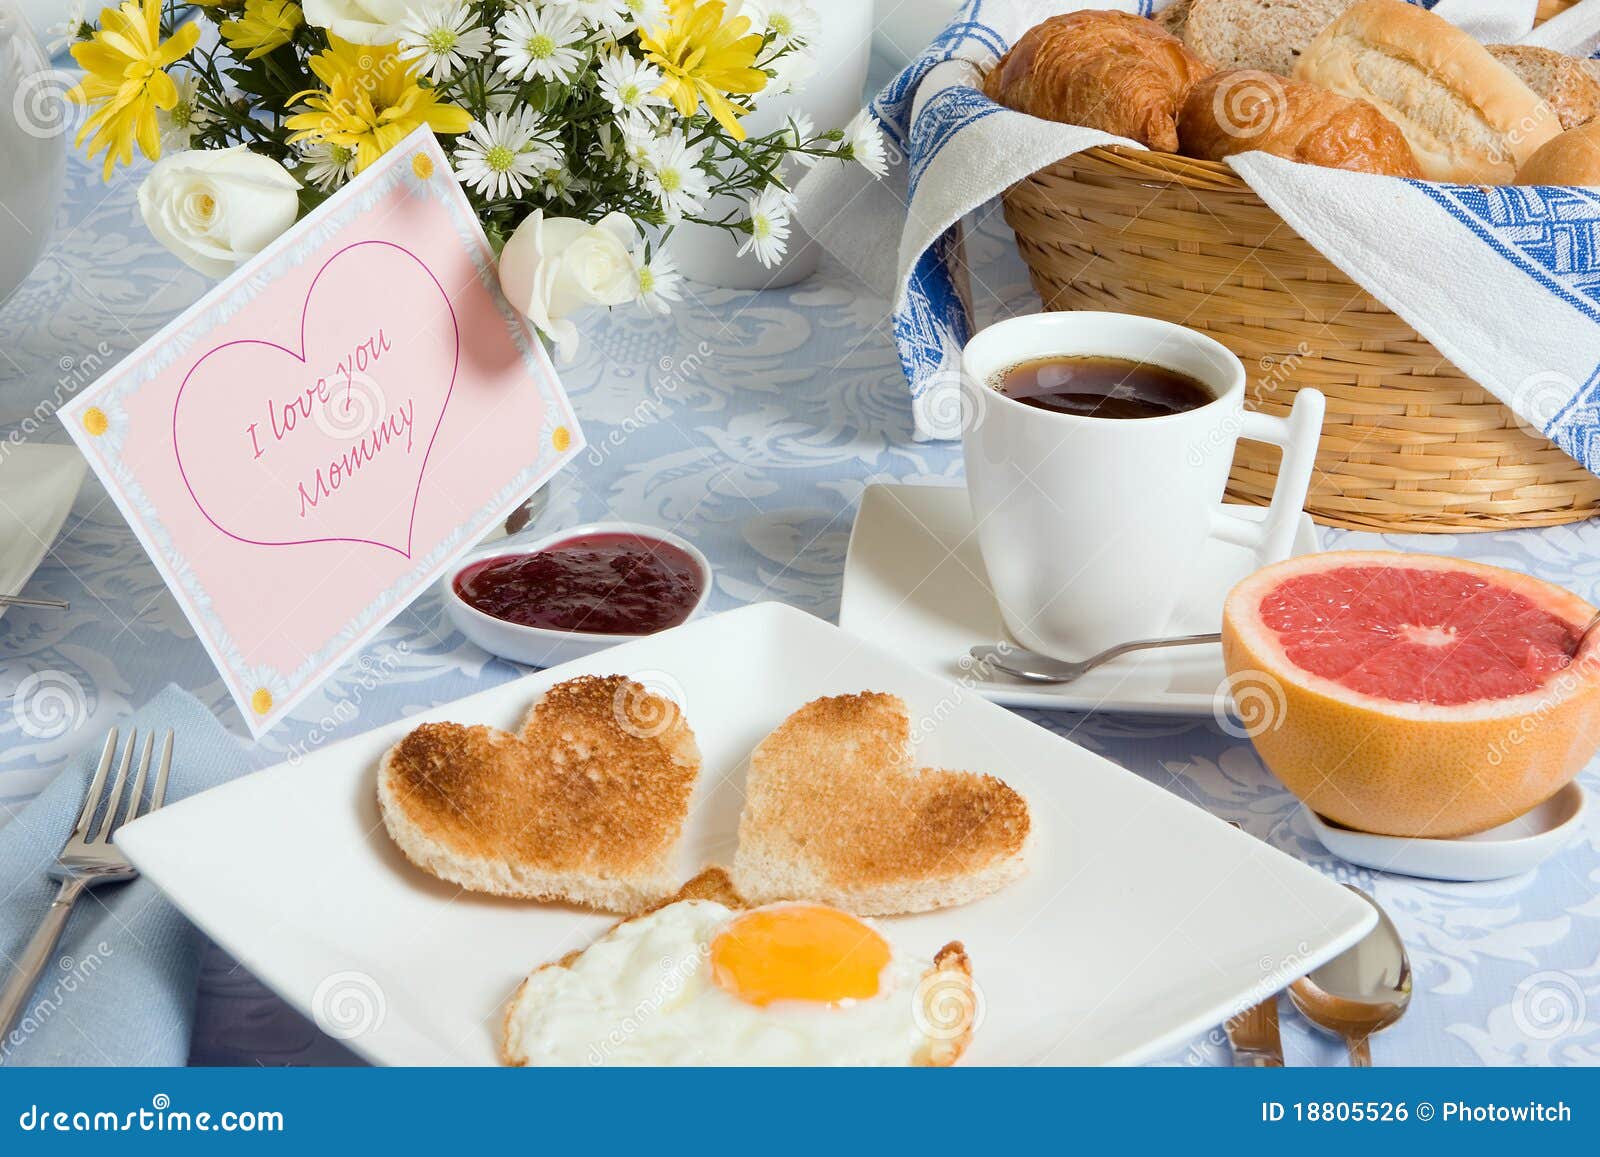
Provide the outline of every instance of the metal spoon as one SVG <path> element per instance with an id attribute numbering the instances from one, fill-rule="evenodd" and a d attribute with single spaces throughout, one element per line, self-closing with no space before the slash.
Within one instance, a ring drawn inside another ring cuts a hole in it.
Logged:
<path id="1" fill-rule="evenodd" d="M 1221 635 L 1216 632 L 1186 636 L 1132 641 L 1117 645 L 1081 661 L 1060 660 L 1017 646 L 1006 644 L 974 646 L 969 651 L 971 658 L 980 664 L 994 667 L 1016 677 L 1036 682 L 1056 684 L 1070 683 L 1101 664 L 1132 651 L 1221 642 Z"/>
<path id="2" fill-rule="evenodd" d="M 1579 635 L 1572 649 L 1572 653 L 1575 657 L 1582 649 L 1584 644 L 1588 637 L 1600 624 L 1600 611 L 1597 611 L 1588 622 Z"/>
<path id="3" fill-rule="evenodd" d="M 1375 908 L 1379 921 L 1372 931 L 1353 947 L 1289 986 L 1289 995 L 1294 1006 L 1307 1021 L 1326 1032 L 1345 1038 L 1352 1067 L 1371 1067 L 1370 1036 L 1396 1023 L 1406 1011 L 1412 994 L 1411 971 L 1405 947 L 1393 922 L 1379 904 L 1363 890 L 1345 885 Z"/>
<path id="4" fill-rule="evenodd" d="M 69 601 L 50 598 L 29 598 L 12 595 L 0 595 L 0 606 L 17 606 L 64 610 L 70 609 Z"/>

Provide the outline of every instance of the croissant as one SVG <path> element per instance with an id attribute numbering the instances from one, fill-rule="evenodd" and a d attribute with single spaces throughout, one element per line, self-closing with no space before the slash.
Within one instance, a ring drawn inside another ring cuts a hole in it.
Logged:
<path id="1" fill-rule="evenodd" d="M 999 104 L 1037 117 L 1096 129 L 1133 139 L 1152 148 L 1175 153 L 1178 146 L 1176 118 L 1190 86 L 1213 70 L 1154 22 L 1125 12 L 1078 11 L 1050 18 L 1026 32 L 999 61 L 986 78 L 985 93 Z"/>
<path id="2" fill-rule="evenodd" d="M 1327 167 L 1413 178 L 1422 174 L 1404 134 L 1371 103 L 1258 70 L 1235 70 L 1216 73 L 1193 86 L 1181 110 L 1178 125 L 1184 154 L 1214 161 L 1236 153 L 1259 150 L 1297 161 Z"/>

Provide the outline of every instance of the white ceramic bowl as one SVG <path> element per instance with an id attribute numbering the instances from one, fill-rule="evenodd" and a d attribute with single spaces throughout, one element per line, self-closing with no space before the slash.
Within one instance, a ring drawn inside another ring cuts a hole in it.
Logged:
<path id="1" fill-rule="evenodd" d="M 692 558 L 700 571 L 701 587 L 699 598 L 685 623 L 701 613 L 711 593 L 712 573 L 708 559 L 695 546 L 678 536 L 646 524 L 616 521 L 590 523 L 568 528 L 525 543 L 499 542 L 470 554 L 445 578 L 444 602 L 449 621 L 471 641 L 491 653 L 511 661 L 538 667 L 548 667 L 567 662 L 608 647 L 641 637 L 636 635 L 570 631 L 526 626 L 494 617 L 467 604 L 455 591 L 455 578 L 465 569 L 487 559 L 532 554 L 574 538 L 598 534 L 626 534 L 659 540 L 680 550 Z"/>
<path id="2" fill-rule="evenodd" d="M 1587 797 L 1580 785 L 1574 781 L 1528 813 L 1494 829 L 1457 839 L 1413 839 L 1369 834 L 1338 826 L 1302 806 L 1313 832 L 1330 851 L 1349 862 L 1382 871 L 1424 878 L 1462 882 L 1497 880 L 1530 871 L 1564 848 L 1584 829 Z"/>

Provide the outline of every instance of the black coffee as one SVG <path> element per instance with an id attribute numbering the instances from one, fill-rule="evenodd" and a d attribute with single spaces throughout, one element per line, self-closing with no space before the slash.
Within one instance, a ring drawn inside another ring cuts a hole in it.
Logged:
<path id="1" fill-rule="evenodd" d="M 1215 395 L 1192 376 L 1160 366 L 1121 358 L 1098 356 L 1057 357 L 1040 358 L 1019 364 L 1006 371 L 998 387 L 1001 393 L 1027 405 L 1058 413 L 1114 419 L 1136 419 L 1174 415 L 1201 407 L 1215 400 Z"/>

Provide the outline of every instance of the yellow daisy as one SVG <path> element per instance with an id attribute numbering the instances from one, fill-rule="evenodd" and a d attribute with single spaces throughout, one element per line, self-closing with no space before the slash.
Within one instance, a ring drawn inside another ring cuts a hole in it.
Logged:
<path id="1" fill-rule="evenodd" d="M 89 138 L 88 157 L 105 151 L 103 177 L 108 181 L 116 162 L 131 163 L 135 141 L 145 156 L 153 160 L 160 156 L 160 132 L 156 111 L 172 109 L 179 99 L 176 84 L 164 70 L 191 51 L 199 37 L 199 25 L 191 23 L 177 29 L 166 43 L 160 41 L 161 0 L 125 0 L 118 8 L 104 8 L 92 39 L 72 45 L 71 53 L 86 75 L 68 94 L 69 99 L 93 108 L 75 139 L 80 146 Z"/>
<path id="2" fill-rule="evenodd" d="M 355 171 L 360 172 L 416 128 L 426 124 L 439 134 L 457 134 L 467 131 L 471 123 L 471 113 L 457 105 L 441 102 L 434 91 L 416 84 L 416 66 L 400 57 L 397 45 L 373 46 L 347 43 L 330 32 L 328 49 L 310 58 L 309 66 L 325 88 L 304 90 L 290 99 L 291 106 L 303 100 L 307 107 L 284 121 L 293 132 L 289 142 L 323 141 L 355 152 Z"/>
<path id="3" fill-rule="evenodd" d="M 296 30 L 305 23 L 303 13 L 299 5 L 291 0 L 245 0 L 242 18 L 221 23 L 219 29 L 221 36 L 235 53 L 248 49 L 245 59 L 256 59 L 291 41 Z"/>
<path id="4" fill-rule="evenodd" d="M 762 36 L 750 33 L 751 21 L 743 16 L 724 21 L 726 8 L 722 0 L 671 0 L 668 20 L 640 33 L 640 40 L 649 60 L 668 77 L 656 92 L 671 99 L 681 116 L 691 116 L 702 101 L 711 115 L 738 141 L 747 137 L 737 118 L 750 110 L 728 100 L 726 94 L 753 94 L 763 90 L 770 77 L 754 65 L 763 43 Z"/>

